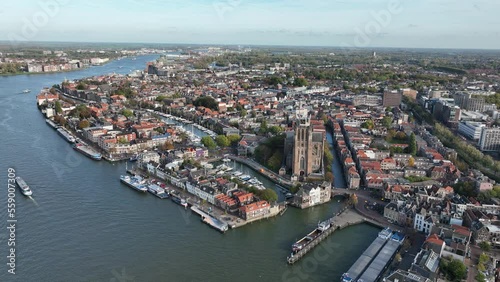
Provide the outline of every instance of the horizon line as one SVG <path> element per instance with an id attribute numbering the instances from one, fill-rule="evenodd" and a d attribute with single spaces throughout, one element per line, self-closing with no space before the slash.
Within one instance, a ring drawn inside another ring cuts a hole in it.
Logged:
<path id="1" fill-rule="evenodd" d="M 186 46 L 192 45 L 203 46 L 230 46 L 253 47 L 281 47 L 304 48 L 327 48 L 359 50 L 376 49 L 398 49 L 421 50 L 449 50 L 472 51 L 500 51 L 500 48 L 496 49 L 488 48 L 465 48 L 443 47 L 401 47 L 379 46 L 368 46 L 364 47 L 348 46 L 318 45 L 296 45 L 292 44 L 288 45 L 270 44 L 254 44 L 232 43 L 187 43 L 143 42 L 130 42 L 108 41 L 47 41 L 43 40 L 39 41 L 15 41 L 14 43 L 10 40 L 4 40 L 0 39 L 0 44 L 20 45 L 24 45 L 42 43 L 52 43 L 75 44 L 125 44 L 148 45 L 163 45 Z M 17 46 L 11 46 L 14 48 Z"/>

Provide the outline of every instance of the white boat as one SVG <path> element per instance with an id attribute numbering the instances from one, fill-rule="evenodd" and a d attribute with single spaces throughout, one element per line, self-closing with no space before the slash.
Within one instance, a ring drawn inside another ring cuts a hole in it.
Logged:
<path id="1" fill-rule="evenodd" d="M 124 175 L 120 176 L 120 181 L 130 187 L 136 190 L 141 192 L 145 192 L 149 190 L 148 189 L 143 183 L 144 182 L 142 178 L 138 176 L 131 177 L 129 176 L 122 176 Z"/>
<path id="2" fill-rule="evenodd" d="M 75 137 L 68 132 L 68 131 L 61 127 L 57 129 L 58 133 L 68 142 L 71 143 L 75 143 L 76 141 Z"/>
<path id="3" fill-rule="evenodd" d="M 30 188 L 27 184 L 22 178 L 18 176 L 18 177 L 15 178 L 16 183 L 20 189 L 22 193 L 26 196 L 31 196 L 32 194 L 32 192 Z"/>
<path id="4" fill-rule="evenodd" d="M 246 174 L 242 175 L 239 177 L 239 178 L 244 181 L 249 181 L 247 180 L 251 179 L 251 176 Z"/>
<path id="5" fill-rule="evenodd" d="M 155 184 L 152 184 L 148 185 L 148 192 L 149 192 L 154 195 L 161 199 L 164 199 L 169 197 L 169 196 L 165 191 L 165 189 Z"/>

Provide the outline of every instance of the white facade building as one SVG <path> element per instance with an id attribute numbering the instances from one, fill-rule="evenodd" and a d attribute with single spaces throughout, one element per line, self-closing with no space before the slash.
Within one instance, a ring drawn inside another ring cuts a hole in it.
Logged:
<path id="1" fill-rule="evenodd" d="M 481 134 L 481 136 L 479 142 L 480 150 L 483 151 L 496 151 L 500 152 L 500 128 L 483 128 Z"/>
<path id="2" fill-rule="evenodd" d="M 478 140 L 480 139 L 482 130 L 485 126 L 486 125 L 478 122 L 473 122 L 467 121 L 465 122 L 460 122 L 458 125 L 458 129 L 459 133 L 468 138 L 474 140 Z"/>

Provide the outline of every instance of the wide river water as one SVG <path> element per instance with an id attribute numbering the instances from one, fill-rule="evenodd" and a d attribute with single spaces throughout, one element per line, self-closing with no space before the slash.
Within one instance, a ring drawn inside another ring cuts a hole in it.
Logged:
<path id="1" fill-rule="evenodd" d="M 376 236 L 379 229 L 368 225 L 358 225 L 335 233 L 297 264 L 290 266 L 285 262 L 292 243 L 312 230 L 318 222 L 329 217 L 340 208 L 342 203 L 336 201 L 306 210 L 289 208 L 285 214 L 270 220 L 258 222 L 221 234 L 201 222 L 199 217 L 167 200 L 161 200 L 149 194 L 140 194 L 119 183 L 119 176 L 125 172 L 125 163 L 95 162 L 76 152 L 48 125 L 36 106 L 35 97 L 39 90 L 67 79 L 72 79 L 115 72 L 125 74 L 136 69 L 144 69 L 147 62 L 158 58 L 152 55 L 114 61 L 105 65 L 67 73 L 10 76 L 0 77 L 0 177 L 1 181 L 0 204 L 1 221 L 0 226 L 0 253 L 3 263 L 0 272 L 0 281 L 339 281 L 341 274 L 345 272 Z M 25 197 L 16 190 L 15 201 L 16 206 L 15 219 L 16 275 L 9 274 L 7 265 L 9 252 L 7 222 L 7 186 L 8 168 L 13 168 L 33 189 L 33 199 Z M 343 187 L 338 165 L 334 164 L 336 186 Z M 32 89 L 30 94 L 19 94 L 25 89 Z M 242 170 L 252 172 L 247 167 Z"/>

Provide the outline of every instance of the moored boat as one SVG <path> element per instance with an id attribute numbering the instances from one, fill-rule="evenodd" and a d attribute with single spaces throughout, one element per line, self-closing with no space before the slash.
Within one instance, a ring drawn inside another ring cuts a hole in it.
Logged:
<path id="1" fill-rule="evenodd" d="M 326 221 L 318 223 L 318 227 L 308 234 L 301 239 L 296 242 L 292 245 L 292 249 L 293 253 L 297 253 L 310 243 L 316 239 L 321 234 L 332 226 L 330 221 L 328 220 Z"/>
<path id="2" fill-rule="evenodd" d="M 149 189 L 147 189 L 146 185 L 143 184 L 143 180 L 141 177 L 137 176 L 129 177 L 131 176 L 124 175 L 126 176 L 122 175 L 120 177 L 120 181 L 130 187 L 140 192 L 145 192 Z"/>
<path id="3" fill-rule="evenodd" d="M 46 119 L 46 123 L 50 126 L 55 129 L 57 129 L 60 127 L 50 119 Z"/>
<path id="4" fill-rule="evenodd" d="M 177 203 L 177 204 L 186 208 L 188 207 L 188 203 L 185 200 L 178 196 L 174 195 L 173 194 L 171 198 L 173 202 Z"/>
<path id="5" fill-rule="evenodd" d="M 71 143 L 75 143 L 76 140 L 74 136 L 69 133 L 68 131 L 61 127 L 57 129 L 58 132 L 67 142 Z"/>
<path id="6" fill-rule="evenodd" d="M 20 189 L 22 193 L 26 196 L 31 196 L 32 194 L 32 192 L 30 188 L 27 184 L 22 178 L 18 176 L 15 179 L 17 185 Z"/>
<path id="7" fill-rule="evenodd" d="M 90 158 L 94 160 L 100 160 L 102 159 L 102 155 L 93 149 L 89 146 L 83 143 L 78 143 L 73 146 L 73 147 L 75 150 Z"/>
<path id="8" fill-rule="evenodd" d="M 168 198 L 169 196 L 165 191 L 165 189 L 155 184 L 151 184 L 149 185 L 148 186 L 148 192 L 149 192 L 159 198 L 162 199 Z"/>

